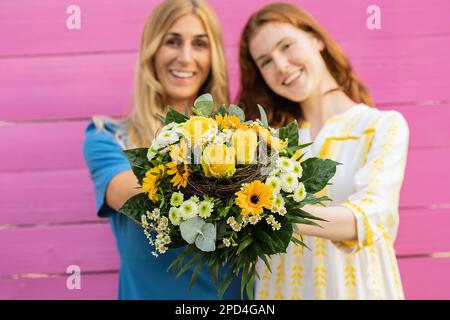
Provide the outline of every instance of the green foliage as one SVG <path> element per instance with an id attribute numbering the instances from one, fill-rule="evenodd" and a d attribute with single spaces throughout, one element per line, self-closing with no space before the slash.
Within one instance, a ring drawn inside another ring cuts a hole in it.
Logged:
<path id="1" fill-rule="evenodd" d="M 290 123 L 286 126 L 279 129 L 279 138 L 284 140 L 288 138 L 288 148 L 297 147 L 299 143 L 299 131 L 297 121 L 295 121 Z M 299 148 L 301 147 L 300 145 Z"/>
<path id="2" fill-rule="evenodd" d="M 335 161 L 328 159 L 313 158 L 309 158 L 301 163 L 303 171 L 303 174 L 301 180 L 305 186 L 306 191 L 313 194 L 318 192 L 324 188 L 328 183 L 328 182 L 334 175 L 336 171 L 336 167 L 339 163 Z"/>
<path id="3" fill-rule="evenodd" d="M 148 148 L 136 148 L 134 149 L 129 149 L 124 151 L 125 154 L 130 164 L 132 170 L 135 175 L 138 179 L 141 184 L 144 177 L 145 177 L 145 173 L 151 168 L 149 161 L 147 160 L 147 156 Z"/>

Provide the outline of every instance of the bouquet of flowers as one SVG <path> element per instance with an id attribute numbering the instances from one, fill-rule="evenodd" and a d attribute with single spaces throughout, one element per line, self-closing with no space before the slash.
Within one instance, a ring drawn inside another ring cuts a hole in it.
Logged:
<path id="1" fill-rule="evenodd" d="M 314 194 L 324 188 L 335 173 L 337 163 L 328 159 L 310 158 L 302 162 L 302 149 L 310 144 L 299 145 L 298 126 L 295 121 L 277 130 L 269 127 L 264 109 L 258 105 L 261 114 L 260 121 L 245 121 L 245 113 L 237 105 L 221 106 L 216 110 L 211 94 L 205 94 L 195 100 L 193 110 L 194 116 L 189 117 L 170 108 L 165 118 L 160 116 L 164 125 L 150 147 L 125 150 L 133 171 L 140 183 L 142 191 L 128 200 L 119 211 L 141 225 L 155 256 L 174 248 L 185 247 L 183 253 L 174 260 L 168 270 L 177 271 L 179 276 L 190 268 L 194 268 L 190 284 L 192 286 L 203 265 L 210 271 L 221 297 L 233 278 L 241 273 L 241 297 L 245 289 L 251 300 L 254 280 L 257 276 L 256 265 L 259 258 L 270 268 L 269 256 L 285 252 L 290 243 L 305 246 L 300 235 L 296 236 L 297 224 L 317 225 L 314 221 L 320 219 L 302 210 L 305 204 L 320 204 L 331 199 L 325 196 L 317 198 Z M 219 277 L 219 268 L 226 268 L 223 276 Z"/>

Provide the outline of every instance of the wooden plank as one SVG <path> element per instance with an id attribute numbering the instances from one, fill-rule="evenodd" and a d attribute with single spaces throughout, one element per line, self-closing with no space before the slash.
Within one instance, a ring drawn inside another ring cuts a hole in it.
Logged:
<path id="1" fill-rule="evenodd" d="M 439 208 L 433 209 L 429 208 L 415 209 L 404 209 L 400 210 L 400 220 L 398 233 L 395 245 L 397 255 L 412 255 L 427 254 L 439 252 L 450 252 L 450 233 L 448 232 L 450 224 L 450 207 L 448 208 Z"/>
<path id="2" fill-rule="evenodd" d="M 22 225 L 27 225 L 69 224 L 102 221 L 106 223 L 106 220 L 97 217 L 96 212 L 94 193 L 94 188 L 87 169 L 77 169 L 60 170 L 48 171 L 38 171 L 15 173 L 6 173 L 0 174 L 0 228 Z"/>
<path id="3" fill-rule="evenodd" d="M 9 276 L 14 275 L 52 273 L 64 273 L 69 265 L 78 265 L 82 272 L 86 272 L 110 270 L 117 270 L 119 266 L 119 260 L 111 230 L 108 224 L 83 225 L 5 229 L 0 230 L 0 240 L 1 245 L 0 254 L 2 261 L 0 268 L 0 276 L 5 275 Z"/>
<path id="4" fill-rule="evenodd" d="M 88 117 L 94 114 L 111 114 L 115 115 L 123 113 L 130 104 L 132 98 L 134 69 L 136 57 L 136 53 L 123 53 L 121 54 L 106 54 L 0 59 L 0 69 L 4 71 L 0 76 L 0 120 L 20 120 L 59 119 Z M 446 58 L 450 53 L 450 47 L 442 47 L 441 43 L 450 42 L 450 36 L 425 38 L 420 40 L 412 38 L 368 40 L 364 39 L 349 43 L 346 49 L 351 57 L 356 69 L 366 83 L 378 103 L 384 103 L 426 101 L 449 101 L 450 97 L 447 89 L 450 84 L 447 76 L 450 72 L 450 61 Z M 229 68 L 232 97 L 236 95 L 239 84 L 239 73 L 237 63 L 237 48 L 230 46 L 227 50 L 227 59 Z"/>
<path id="5" fill-rule="evenodd" d="M 138 48 L 141 30 L 149 13 L 158 1 L 132 0 L 127 2 L 104 0 L 79 0 L 75 2 L 68 0 L 42 0 L 38 2 L 31 0 L 3 0 L 0 4 L 0 20 L 2 24 L 0 31 L 0 38 L 5 40 L 0 49 L 0 56 L 73 53 L 78 52 L 96 52 L 134 50 Z M 308 0 L 304 0 L 299 4 L 309 11 L 339 40 L 363 38 L 373 40 L 381 37 L 424 36 L 448 32 L 450 8 L 448 1 L 442 0 L 432 0 L 425 2 L 421 0 L 378 0 L 376 4 L 381 8 L 382 30 L 369 30 L 366 26 L 368 6 L 374 3 L 370 0 L 344 0 L 335 2 Z M 236 45 L 241 31 L 250 14 L 265 4 L 274 2 L 270 0 L 247 1 L 235 0 L 222 1 L 218 0 L 209 0 L 210 5 L 216 10 L 223 25 L 225 42 L 229 45 Z M 67 7 L 72 4 L 78 5 L 81 10 L 81 30 L 68 30 L 66 26 Z M 299 5 L 298 0 L 289 0 L 289 2 Z M 412 21 L 421 21 L 420 25 Z"/>
<path id="6" fill-rule="evenodd" d="M 104 300 L 112 300 L 117 299 L 118 287 L 118 273 L 107 273 L 105 274 L 93 274 L 81 275 L 81 288 L 71 290 L 67 288 L 66 284 L 67 280 L 67 276 L 48 277 L 13 279 L 0 279 L 0 299 L 17 300 L 25 299 L 28 300 L 46 300 L 50 299 L 55 300 L 76 300 L 80 299 L 87 300 L 95 299 Z"/>
<path id="7" fill-rule="evenodd" d="M 450 273 L 447 271 L 450 270 L 450 258 L 407 258 L 398 260 L 400 271 L 406 299 L 413 300 L 443 299 L 447 300 L 450 299 Z"/>
<path id="8" fill-rule="evenodd" d="M 74 56 L 0 59 L 0 69 L 2 73 L 0 77 L 0 120 L 60 119 L 89 117 L 95 114 L 122 114 L 131 101 L 136 54 L 132 53 L 124 54 L 78 55 Z"/>

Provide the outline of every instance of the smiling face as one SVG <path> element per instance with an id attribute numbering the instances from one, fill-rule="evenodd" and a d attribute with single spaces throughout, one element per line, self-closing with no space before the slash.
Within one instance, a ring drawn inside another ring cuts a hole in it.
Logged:
<path id="1" fill-rule="evenodd" d="M 165 103 L 173 106 L 178 105 L 184 106 L 187 103 L 191 103 L 197 96 L 201 87 L 209 75 L 211 67 L 211 55 L 209 38 L 202 22 L 198 16 L 194 14 L 188 14 L 177 19 L 164 36 L 155 56 L 155 69 L 157 77 L 167 94 L 167 100 Z"/>
<path id="2" fill-rule="evenodd" d="M 320 52 L 324 47 L 323 43 L 312 35 L 288 23 L 278 23 L 272 22 L 262 26 L 251 39 L 249 45 L 250 53 L 263 77 L 268 86 L 276 93 L 281 96 L 295 102 L 301 102 L 306 100 L 312 95 L 317 93 L 323 85 L 323 80 L 328 79 L 329 73 Z"/>

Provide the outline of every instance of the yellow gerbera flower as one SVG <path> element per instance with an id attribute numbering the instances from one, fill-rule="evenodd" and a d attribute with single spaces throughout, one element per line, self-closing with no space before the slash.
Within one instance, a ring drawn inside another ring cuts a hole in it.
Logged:
<path id="1" fill-rule="evenodd" d="M 165 168 L 164 170 L 164 165 L 160 164 L 147 171 L 144 178 L 143 179 L 142 188 L 142 192 L 147 193 L 150 200 L 154 202 L 158 201 L 159 197 L 158 198 L 157 192 L 160 181 L 160 180 L 164 174 Z"/>
<path id="2" fill-rule="evenodd" d="M 168 163 L 167 164 L 167 174 L 170 175 L 174 175 L 174 176 L 171 181 L 174 187 L 180 188 L 181 187 L 185 188 L 187 185 L 189 174 L 190 174 L 188 165 L 186 164 L 182 165 L 178 165 L 174 162 L 170 162 Z"/>
<path id="3" fill-rule="evenodd" d="M 237 197 L 235 201 L 238 206 L 242 209 L 241 214 L 244 215 L 258 215 L 262 213 L 265 208 L 270 209 L 272 202 L 272 192 L 271 188 L 263 183 L 259 180 L 255 180 L 246 185 L 238 192 L 236 194 Z"/>
<path id="4" fill-rule="evenodd" d="M 241 124 L 241 122 L 237 116 L 236 115 L 232 115 L 230 116 L 226 114 L 222 116 L 221 114 L 215 116 L 215 120 L 218 125 L 219 126 L 223 129 L 235 129 L 240 128 Z"/>

